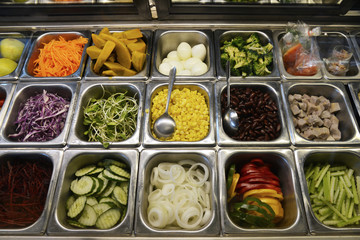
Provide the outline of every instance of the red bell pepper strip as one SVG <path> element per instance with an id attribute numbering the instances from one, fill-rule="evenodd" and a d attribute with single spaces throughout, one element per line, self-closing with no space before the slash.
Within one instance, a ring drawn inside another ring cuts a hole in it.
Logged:
<path id="1" fill-rule="evenodd" d="M 280 187 L 280 185 L 279 181 L 274 180 L 269 178 L 261 177 L 257 177 L 259 178 L 250 178 L 245 181 L 242 182 L 247 183 L 261 183 L 270 184 L 275 186 Z"/>
<path id="2" fill-rule="evenodd" d="M 249 179 L 252 178 L 256 178 L 260 177 L 265 178 L 270 178 L 274 180 L 279 182 L 279 178 L 275 175 L 272 173 L 262 173 L 258 172 L 260 173 L 253 173 L 243 176 L 239 179 L 239 182 L 245 182 Z"/>

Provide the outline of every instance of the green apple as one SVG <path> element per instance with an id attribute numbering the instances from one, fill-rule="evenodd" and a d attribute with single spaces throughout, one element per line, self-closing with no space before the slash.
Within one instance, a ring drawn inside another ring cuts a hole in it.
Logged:
<path id="1" fill-rule="evenodd" d="M 7 39 L 3 39 L 0 43 L 0 52 L 2 57 L 10 59 L 16 62 L 19 61 L 20 58 L 24 48 L 24 43 L 16 39 L 10 38 L 5 38 Z"/>
<path id="2" fill-rule="evenodd" d="M 16 68 L 17 67 L 17 63 L 14 61 L 10 59 L 6 58 L 0 58 L 0 76 L 4 76 L 9 74 L 13 72 Z"/>

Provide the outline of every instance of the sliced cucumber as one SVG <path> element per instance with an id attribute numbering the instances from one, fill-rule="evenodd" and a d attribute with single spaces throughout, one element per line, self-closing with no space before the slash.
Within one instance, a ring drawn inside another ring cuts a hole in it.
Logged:
<path id="1" fill-rule="evenodd" d="M 86 226 L 81 224 L 78 222 L 72 219 L 67 219 L 67 221 L 71 226 L 79 228 L 86 228 Z"/>
<path id="2" fill-rule="evenodd" d="M 108 210 L 99 216 L 96 222 L 96 227 L 98 227 L 100 229 L 107 229 L 111 228 L 116 225 L 119 220 L 121 216 L 121 213 L 119 209 L 110 209 Z"/>
<path id="3" fill-rule="evenodd" d="M 120 221 L 121 222 L 122 222 L 126 215 L 127 211 L 127 206 L 125 206 L 124 208 L 123 206 L 122 215 Z"/>
<path id="4" fill-rule="evenodd" d="M 128 194 L 128 190 L 130 182 L 128 181 L 126 182 L 120 182 L 119 186 L 127 193 L 125 194 Z"/>
<path id="5" fill-rule="evenodd" d="M 121 187 L 117 186 L 116 186 L 113 191 L 113 196 L 120 204 L 125 205 L 127 204 L 127 199 L 128 195 L 126 193 Z"/>
<path id="6" fill-rule="evenodd" d="M 99 202 L 100 203 L 109 203 L 113 204 L 117 207 L 120 207 L 119 202 L 118 204 L 117 200 L 114 199 L 109 197 L 103 197 L 105 198 L 101 198 Z"/>
<path id="7" fill-rule="evenodd" d="M 107 188 L 105 189 L 101 195 L 103 197 L 107 197 L 111 195 L 116 185 L 116 182 L 114 181 L 109 181 Z"/>
<path id="8" fill-rule="evenodd" d="M 97 199 L 94 197 L 88 197 L 86 203 L 87 204 L 91 206 L 97 205 L 98 203 Z"/>
<path id="9" fill-rule="evenodd" d="M 82 212 L 85 207 L 87 198 L 86 196 L 79 196 L 74 202 L 69 209 L 67 213 L 67 216 L 71 217 L 69 218 L 74 218 L 78 216 Z"/>
<path id="10" fill-rule="evenodd" d="M 95 211 L 98 215 L 99 216 L 106 211 L 113 207 L 113 205 L 108 203 L 100 203 L 93 206 L 93 207 Z"/>
<path id="11" fill-rule="evenodd" d="M 95 186 L 95 183 L 92 177 L 86 176 L 84 176 L 79 179 L 73 180 L 70 187 L 71 191 L 78 195 L 84 195 L 89 193 L 92 192 Z"/>
<path id="12" fill-rule="evenodd" d="M 89 165 L 85 167 L 80 169 L 75 172 L 75 176 L 80 177 L 88 174 L 97 168 L 96 167 L 95 165 Z"/>
<path id="13" fill-rule="evenodd" d="M 100 173 L 105 169 L 101 167 L 97 167 L 99 168 L 96 168 L 92 171 L 87 174 L 88 175 L 94 175 Z"/>
<path id="14" fill-rule="evenodd" d="M 122 177 L 129 179 L 130 177 L 130 173 L 129 173 L 125 170 L 122 168 L 115 165 L 110 165 L 107 169 L 114 174 L 119 176 Z"/>
<path id="15" fill-rule="evenodd" d="M 107 178 L 103 177 L 102 171 L 98 176 L 98 178 L 102 180 L 103 181 L 103 185 L 101 189 L 98 191 L 97 190 L 97 195 L 100 196 L 104 191 L 107 187 L 109 182 L 109 180 Z"/>
<path id="16" fill-rule="evenodd" d="M 76 196 L 72 195 L 67 199 L 66 204 L 66 210 L 69 210 L 71 206 L 75 201 L 75 197 Z"/>
<path id="17" fill-rule="evenodd" d="M 79 223 L 85 226 L 94 226 L 97 220 L 97 215 L 94 209 L 90 205 L 86 204 L 82 213 L 81 214 L 79 219 L 78 220 Z"/>
<path id="18" fill-rule="evenodd" d="M 117 175 L 113 174 L 113 173 L 106 169 L 103 172 L 103 176 L 108 179 L 110 180 L 117 181 L 128 181 L 128 179 L 123 177 L 121 177 Z"/>
<path id="19" fill-rule="evenodd" d="M 110 159 L 105 159 L 104 161 L 103 159 L 104 166 L 116 165 L 117 166 L 121 168 L 127 168 L 127 164 L 124 163 L 116 160 Z"/>
<path id="20" fill-rule="evenodd" d="M 95 186 L 93 190 L 94 191 L 92 191 L 88 194 L 86 195 L 89 196 L 99 193 L 97 192 L 100 191 L 101 188 L 102 190 L 103 182 L 102 180 L 98 178 L 92 177 L 93 180 L 95 184 Z"/>

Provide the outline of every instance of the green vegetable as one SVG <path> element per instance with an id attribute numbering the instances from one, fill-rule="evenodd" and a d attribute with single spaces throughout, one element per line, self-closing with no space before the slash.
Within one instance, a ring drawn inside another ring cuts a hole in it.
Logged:
<path id="1" fill-rule="evenodd" d="M 231 186 L 233 179 L 233 177 L 235 173 L 235 164 L 232 164 L 230 167 L 227 178 L 227 188 L 228 190 Z"/>
<path id="2" fill-rule="evenodd" d="M 247 225 L 258 227 L 273 227 L 274 223 L 272 222 L 275 217 L 275 214 L 272 208 L 267 204 L 261 201 L 257 198 L 251 197 L 247 197 L 241 202 L 237 202 L 230 205 L 230 215 L 231 219 L 240 225 L 249 224 Z M 254 214 L 251 212 L 257 212 L 260 216 Z M 254 201 L 257 205 L 250 204 Z"/>
<path id="3" fill-rule="evenodd" d="M 310 164 L 305 170 L 305 175 L 309 191 L 312 208 L 315 215 L 319 221 L 326 225 L 341 227 L 354 224 L 359 224 L 360 216 L 360 207 L 359 202 L 360 190 L 359 186 L 360 182 L 356 182 L 360 177 L 353 175 L 354 171 L 355 170 L 349 169 L 345 166 L 334 166 L 332 167 L 328 164 L 315 164 L 317 165 Z"/>
<path id="4" fill-rule="evenodd" d="M 102 143 L 105 148 L 109 147 L 109 142 L 116 142 L 125 140 L 131 137 L 134 133 L 136 129 L 137 117 L 139 107 L 135 97 L 127 96 L 126 93 L 116 93 L 111 95 L 106 99 L 102 98 L 98 99 L 91 98 L 84 110 L 84 119 L 83 124 L 90 127 L 89 129 L 83 133 L 88 136 L 88 141 L 98 141 Z"/>
<path id="5" fill-rule="evenodd" d="M 243 77 L 256 75 L 257 76 L 262 76 L 267 75 L 271 73 L 271 65 L 273 61 L 273 45 L 270 43 L 264 46 L 261 45 L 259 37 L 257 33 L 252 33 L 246 40 L 239 36 L 234 38 L 229 41 L 224 41 L 223 45 L 220 49 L 221 51 L 221 55 L 220 57 L 222 66 L 225 68 L 226 62 L 229 61 L 231 69 L 231 74 L 237 76 L 243 76 Z"/>

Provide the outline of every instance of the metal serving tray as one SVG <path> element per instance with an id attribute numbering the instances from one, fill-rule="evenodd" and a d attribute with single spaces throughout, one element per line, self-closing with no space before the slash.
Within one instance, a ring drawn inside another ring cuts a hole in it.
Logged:
<path id="1" fill-rule="evenodd" d="M 139 182 L 137 190 L 135 227 L 135 236 L 142 236 L 175 237 L 193 236 L 191 237 L 218 236 L 220 233 L 220 227 L 218 203 L 218 189 L 216 169 L 216 158 L 215 151 L 206 149 L 198 150 L 164 150 L 155 149 L 151 150 L 145 150 L 141 152 L 139 170 Z M 212 216 L 208 223 L 201 228 L 196 230 L 183 230 L 185 229 L 170 230 L 160 229 L 150 226 L 146 215 L 148 204 L 147 198 L 148 199 L 150 179 L 152 169 L 162 162 L 178 162 L 182 160 L 192 160 L 196 162 L 205 164 L 209 169 L 209 180 L 211 184 L 210 198 L 211 204 Z"/>
<path id="2" fill-rule="evenodd" d="M 152 38 L 153 34 L 152 31 L 148 30 L 142 30 L 143 38 L 143 39 L 147 46 L 146 49 L 146 61 L 145 63 L 142 71 L 133 76 L 102 76 L 98 74 L 97 74 L 93 71 L 93 67 L 95 63 L 90 57 L 88 57 L 86 70 L 85 73 L 85 80 L 98 80 L 96 81 L 105 80 L 127 80 L 125 81 L 134 80 L 147 80 L 148 78 L 150 67 L 151 60 Z M 123 32 L 121 31 L 111 30 L 110 33 L 117 32 Z M 99 29 L 96 34 L 100 34 L 100 30 Z"/>
<path id="3" fill-rule="evenodd" d="M 18 62 L 18 64 L 16 68 L 13 72 L 9 74 L 4 76 L 0 76 L 0 80 L 17 80 L 22 69 L 25 60 L 27 55 L 31 40 L 32 34 L 31 32 L 27 31 L 23 32 L 6 32 L 0 33 L 0 41 L 1 41 L 6 38 L 14 38 L 24 43 L 24 48 L 21 56 Z M 1 52 L 0 54 L 0 58 L 2 58 Z"/>
<path id="4" fill-rule="evenodd" d="M 145 104 L 145 114 L 143 126 L 143 145 L 147 147 L 192 147 L 215 146 L 214 113 L 215 109 L 213 97 L 213 83 L 209 82 L 210 81 L 204 79 L 204 81 L 195 83 L 181 82 L 176 82 L 174 85 L 173 90 L 176 89 L 188 88 L 191 90 L 196 90 L 205 96 L 206 103 L 208 104 L 210 118 L 208 135 L 204 139 L 197 141 L 193 142 L 177 141 L 161 141 L 152 136 L 151 129 L 151 104 L 153 97 L 157 95 L 158 92 L 168 87 L 168 82 L 153 81 L 147 84 L 147 92 Z"/>
<path id="5" fill-rule="evenodd" d="M 34 4 L 38 3 L 38 0 L 29 0 L 26 2 L 14 2 L 11 0 L 4 0 L 0 2 L 0 4 L 12 4 L 10 5 L 15 4 Z"/>
<path id="6" fill-rule="evenodd" d="M 59 176 L 59 181 L 55 195 L 47 232 L 49 235 L 88 236 L 122 236 L 131 234 L 133 227 L 133 222 L 135 207 L 135 197 L 139 154 L 137 150 L 87 150 L 66 150 L 64 154 L 64 159 Z M 67 198 L 71 195 L 70 187 L 71 181 L 75 179 L 74 174 L 77 170 L 87 165 L 94 164 L 106 158 L 108 158 L 122 161 L 128 165 L 130 169 L 131 178 L 129 187 L 127 212 L 122 222 L 110 229 L 100 230 L 102 229 L 89 228 L 85 229 L 75 228 L 68 224 L 66 220 L 66 213 L 65 208 Z"/>
<path id="7" fill-rule="evenodd" d="M 312 76 L 297 76 L 289 74 L 286 70 L 284 66 L 283 58 L 282 57 L 282 53 L 279 42 L 285 33 L 284 31 L 276 31 L 273 33 L 273 37 L 275 40 L 275 46 L 278 62 L 279 67 L 280 71 L 281 77 L 288 80 L 312 80 L 310 81 L 316 80 L 320 80 L 323 76 L 321 71 L 321 67 L 319 66 L 316 74 Z M 315 39 L 311 37 L 311 41 L 315 41 Z M 319 55 L 317 51 L 315 54 L 318 55 Z"/>
<path id="8" fill-rule="evenodd" d="M 320 145 L 335 146 L 339 146 L 357 144 L 360 142 L 359 135 L 359 131 L 355 121 L 350 102 L 343 84 L 338 82 L 330 83 L 292 83 L 288 82 L 282 84 L 283 101 L 285 105 L 291 142 L 295 145 L 300 146 Z M 323 96 L 330 100 L 330 102 L 339 102 L 341 110 L 335 115 L 339 120 L 339 129 L 342 135 L 341 140 L 337 141 L 316 141 L 308 140 L 302 137 L 296 132 L 292 118 L 292 113 L 290 109 L 290 105 L 288 99 L 289 94 L 296 94 L 294 93 L 312 95 Z"/>
<path id="9" fill-rule="evenodd" d="M 165 80 L 169 78 L 169 76 L 164 75 L 159 72 L 158 68 L 162 61 L 167 55 L 171 51 L 176 50 L 178 46 L 181 42 L 186 42 L 192 47 L 197 44 L 204 44 L 207 50 L 207 54 L 204 61 L 208 65 L 208 70 L 205 74 L 197 76 L 191 75 L 186 76 L 182 75 L 177 75 L 176 78 L 183 81 L 192 81 L 199 80 L 207 78 L 215 78 L 215 74 L 213 42 L 213 35 L 211 30 L 156 30 L 154 40 L 152 66 L 152 70 L 151 75 L 153 80 Z"/>
<path id="10" fill-rule="evenodd" d="M 47 195 L 46 200 L 44 204 L 44 208 L 43 212 L 36 222 L 29 226 L 24 228 L 12 229 L 0 229 L 0 236 L 3 235 L 41 235 L 45 233 L 46 228 L 50 215 L 50 211 L 52 207 L 52 203 L 56 186 L 58 176 L 58 172 L 59 173 L 63 155 L 63 151 L 54 149 L 50 150 L 39 150 L 29 149 L 25 150 L 18 149 L 14 150 L 0 150 L 0 162 L 2 161 L 16 159 L 33 160 L 35 159 L 44 162 L 48 162 L 52 164 L 52 173 Z"/>
<path id="11" fill-rule="evenodd" d="M 103 94 L 103 90 L 111 93 L 122 92 L 127 92 L 127 95 L 131 96 L 135 96 L 138 101 L 139 109 L 137 119 L 137 128 L 132 136 L 126 140 L 117 142 L 110 142 L 110 147 L 134 147 L 140 145 L 140 140 L 141 126 L 143 111 L 143 107 L 145 95 L 145 83 L 143 82 L 126 83 L 112 82 L 104 82 L 100 83 L 90 82 L 85 82 L 87 83 L 82 83 L 79 94 L 81 97 L 76 107 L 75 114 L 72 124 L 72 126 L 68 140 L 68 146 L 89 147 L 96 147 L 101 148 L 104 146 L 99 142 L 89 142 L 83 133 L 88 129 L 83 125 L 84 116 L 83 115 L 84 109 L 87 105 L 91 97 L 92 98 L 102 98 Z M 105 94 L 105 97 L 109 97 L 109 94 Z"/>
<path id="12" fill-rule="evenodd" d="M 269 30 L 259 30 L 261 31 L 245 30 L 240 31 L 232 30 L 215 30 L 215 44 L 216 60 L 216 64 L 217 76 L 219 80 L 226 80 L 226 75 L 225 70 L 222 66 L 220 57 L 221 53 L 220 48 L 224 41 L 228 41 L 235 37 L 240 36 L 245 38 L 249 37 L 252 33 L 258 33 L 259 37 L 262 44 L 266 44 L 270 43 L 274 46 L 273 51 L 273 58 L 272 71 L 269 75 L 263 76 L 249 76 L 245 77 L 237 76 L 231 76 L 232 78 L 238 80 L 253 80 L 253 81 L 262 79 L 269 80 L 280 80 L 277 61 L 277 57 L 275 53 L 275 46 L 273 41 L 272 32 Z"/>
<path id="13" fill-rule="evenodd" d="M 97 0 L 98 3 L 105 3 L 103 4 L 108 3 L 133 3 L 133 0 Z"/>
<path id="14" fill-rule="evenodd" d="M 305 235 L 308 231 L 301 198 L 301 190 L 299 185 L 292 151 L 289 149 L 231 149 L 221 149 L 218 153 L 218 171 L 219 177 L 221 221 L 223 234 L 227 236 L 239 235 L 244 236 L 259 236 L 266 237 L 270 235 L 280 236 L 281 235 Z M 241 166 L 247 163 L 254 158 L 260 158 L 265 162 L 271 164 L 271 168 L 274 174 L 279 177 L 280 183 L 284 198 L 282 205 L 284 209 L 284 218 L 273 228 L 250 228 L 240 227 L 232 221 L 229 215 L 229 211 L 227 201 L 227 195 L 226 182 L 227 172 L 231 164 L 236 164 L 236 166 Z"/>
<path id="15" fill-rule="evenodd" d="M 339 228 L 332 226 L 327 226 L 322 223 L 317 219 L 312 210 L 308 189 L 307 183 L 306 182 L 304 168 L 310 163 L 327 163 L 332 164 L 336 163 L 348 166 L 354 170 L 354 175 L 359 177 L 360 173 L 360 157 L 358 148 L 336 149 L 333 148 L 329 149 L 303 149 L 295 150 L 295 157 L 296 165 L 299 177 L 303 195 L 303 199 L 307 218 L 311 234 L 328 235 L 337 235 L 356 234 L 358 237 L 360 233 L 360 229 L 359 225 L 356 227 L 351 226 L 347 227 Z"/>
<path id="16" fill-rule="evenodd" d="M 32 44 L 25 62 L 20 79 L 26 81 L 59 81 L 76 80 L 80 80 L 82 75 L 83 70 L 85 66 L 86 49 L 89 45 L 91 40 L 90 37 L 90 31 L 81 31 L 77 32 L 67 31 L 61 32 L 59 31 L 55 32 L 39 31 L 35 33 L 34 32 Z M 80 64 L 79 68 L 72 74 L 68 76 L 60 77 L 34 77 L 33 72 L 34 66 L 34 62 L 38 57 L 40 53 L 40 50 L 43 45 L 43 43 L 47 43 L 54 39 L 58 39 L 61 35 L 65 40 L 70 40 L 75 39 L 81 36 L 88 39 L 88 43 L 84 47 Z"/>
<path id="17" fill-rule="evenodd" d="M 352 82 L 347 85 L 349 89 L 350 97 L 351 97 L 354 108 L 355 117 L 357 118 L 358 122 L 358 124 L 360 124 L 359 119 L 360 121 L 360 102 L 359 98 L 358 93 L 360 93 L 360 83 L 356 82 Z"/>
<path id="18" fill-rule="evenodd" d="M 71 122 L 74 109 L 74 105 L 77 98 L 76 94 L 77 88 L 77 83 L 72 83 L 68 82 L 66 83 L 19 83 L 15 90 L 14 95 L 4 120 L 3 126 L 0 131 L 0 146 L 5 147 L 61 147 L 65 146 Z M 9 138 L 8 135 L 16 132 L 16 127 L 14 123 L 18 115 L 20 108 L 25 101 L 31 97 L 35 96 L 37 94 L 41 94 L 44 90 L 51 93 L 55 93 L 64 98 L 69 100 L 70 104 L 67 116 L 64 127 L 62 131 L 59 136 L 52 140 L 44 142 L 19 142 L 14 139 Z"/>
<path id="19" fill-rule="evenodd" d="M 0 95 L 1 97 L 5 96 L 5 100 L 2 107 L 1 106 L 0 115 L 0 129 L 9 106 L 12 98 L 15 87 L 15 84 L 9 83 L 0 83 Z"/>
<path id="20" fill-rule="evenodd" d="M 223 128 L 223 120 L 221 112 L 221 106 L 220 101 L 221 97 L 221 93 L 226 90 L 227 86 L 225 81 L 220 81 L 216 83 L 215 95 L 216 109 L 216 123 L 217 129 L 216 133 L 217 137 L 217 142 L 219 146 L 260 146 L 258 145 L 269 146 L 290 145 L 290 141 L 286 122 L 284 118 L 283 108 L 283 104 L 281 100 L 280 84 L 276 82 L 269 82 L 265 83 L 259 82 L 246 82 L 232 81 L 231 87 L 239 87 L 244 88 L 249 87 L 255 89 L 259 89 L 265 92 L 268 92 L 276 104 L 278 108 L 278 116 L 280 120 L 281 126 L 281 131 L 279 137 L 273 140 L 269 141 L 238 141 L 233 139 L 226 134 Z"/>
<path id="21" fill-rule="evenodd" d="M 341 45 L 348 46 L 352 52 L 353 56 L 350 61 L 349 66 L 349 70 L 346 74 L 346 76 L 336 76 L 328 72 L 326 67 L 324 61 L 322 61 L 322 70 L 325 77 L 326 78 L 331 80 L 336 79 L 347 79 L 358 80 L 360 77 L 359 64 L 357 60 L 356 62 L 357 57 L 353 48 L 352 47 L 351 41 L 348 36 L 345 32 L 322 32 L 322 35 L 315 37 L 319 48 L 320 60 L 331 57 L 333 48 L 337 45 Z"/>

